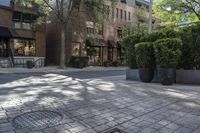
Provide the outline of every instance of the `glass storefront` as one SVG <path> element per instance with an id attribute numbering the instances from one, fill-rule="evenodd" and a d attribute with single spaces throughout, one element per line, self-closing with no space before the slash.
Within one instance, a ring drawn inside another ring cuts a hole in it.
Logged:
<path id="1" fill-rule="evenodd" d="M 23 40 L 15 39 L 14 42 L 14 56 L 34 56 L 36 55 L 35 40 Z"/>

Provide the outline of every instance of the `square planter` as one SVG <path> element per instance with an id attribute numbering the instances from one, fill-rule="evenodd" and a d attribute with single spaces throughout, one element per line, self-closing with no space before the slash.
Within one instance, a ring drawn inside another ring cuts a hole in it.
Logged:
<path id="1" fill-rule="evenodd" d="M 200 84 L 200 70 L 177 70 L 176 73 L 176 83 L 185 84 Z"/>

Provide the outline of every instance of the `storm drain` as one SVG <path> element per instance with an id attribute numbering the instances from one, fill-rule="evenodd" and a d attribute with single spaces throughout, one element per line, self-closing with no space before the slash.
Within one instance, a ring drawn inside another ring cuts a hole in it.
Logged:
<path id="1" fill-rule="evenodd" d="M 59 112 L 49 111 L 35 111 L 33 112 L 29 112 L 18 116 L 13 119 L 13 126 L 14 124 L 15 128 L 19 129 L 24 128 L 29 128 L 34 130 L 36 129 L 40 129 L 48 127 L 54 126 L 58 124 L 62 121 L 62 114 L 58 113 Z"/>
<path id="2" fill-rule="evenodd" d="M 103 133 L 125 133 L 125 132 L 117 128 L 112 128 L 114 129 L 110 129 Z"/>

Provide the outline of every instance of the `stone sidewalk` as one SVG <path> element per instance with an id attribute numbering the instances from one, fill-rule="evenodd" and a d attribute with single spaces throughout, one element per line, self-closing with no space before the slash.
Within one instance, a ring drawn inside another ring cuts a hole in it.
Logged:
<path id="1" fill-rule="evenodd" d="M 67 67 L 69 68 L 63 69 L 59 69 L 59 67 L 57 66 L 46 66 L 48 67 L 35 68 L 31 69 L 23 68 L 0 68 L 0 74 L 3 73 L 1 74 L 10 73 L 50 73 L 54 72 L 55 73 L 70 72 L 85 71 L 101 71 L 118 70 L 125 70 L 128 68 L 126 67 L 106 67 L 90 66 L 82 69 Z"/>
<path id="2" fill-rule="evenodd" d="M 178 85 L 170 86 L 162 86 L 158 84 L 147 84 L 139 82 L 128 81 L 124 80 L 124 76 L 105 77 L 93 79 L 77 79 L 58 74 L 48 74 L 24 77 L 13 80 L 8 80 L 0 85 L 0 132 L 3 133 L 81 133 L 105 133 L 107 130 L 115 127 L 127 133 L 200 133 L 200 86 L 195 86 Z"/>

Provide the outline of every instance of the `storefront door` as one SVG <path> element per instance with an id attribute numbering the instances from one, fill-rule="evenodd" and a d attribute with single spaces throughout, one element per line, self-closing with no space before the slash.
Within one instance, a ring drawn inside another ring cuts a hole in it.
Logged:
<path id="1" fill-rule="evenodd" d="M 0 39 L 0 57 L 8 57 L 9 56 L 8 49 L 9 49 L 8 46 L 8 40 L 2 39 Z"/>

